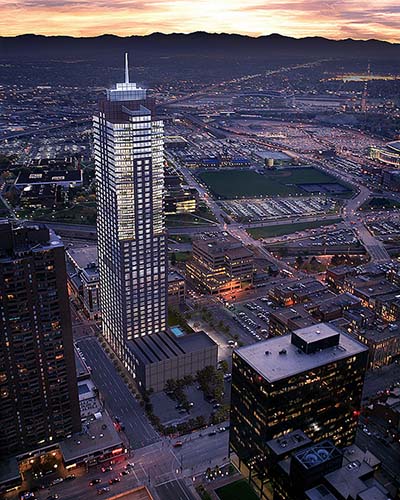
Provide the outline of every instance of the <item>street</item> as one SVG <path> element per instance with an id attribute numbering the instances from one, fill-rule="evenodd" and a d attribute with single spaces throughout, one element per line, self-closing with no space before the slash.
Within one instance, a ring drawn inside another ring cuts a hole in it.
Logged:
<path id="1" fill-rule="evenodd" d="M 200 432 L 196 432 L 182 438 L 183 445 L 179 448 L 173 448 L 174 440 L 164 438 L 155 443 L 136 450 L 133 457 L 128 460 L 124 460 L 112 466 L 113 470 L 105 473 L 101 472 L 100 466 L 92 467 L 87 474 L 83 468 L 74 471 L 77 477 L 72 481 L 67 481 L 39 491 L 37 495 L 39 500 L 44 500 L 51 494 L 57 493 L 63 500 L 92 499 L 97 497 L 96 486 L 89 486 L 89 482 L 94 479 L 101 479 L 100 486 L 107 486 L 110 479 L 117 477 L 126 467 L 127 463 L 134 463 L 134 467 L 128 469 L 130 473 L 124 476 L 120 476 L 120 481 L 110 486 L 110 494 L 114 495 L 141 485 L 146 485 L 157 500 L 192 500 L 196 498 L 190 489 L 200 481 L 208 467 L 221 466 L 227 462 L 229 432 L 224 432 L 209 436 L 210 428 Z"/>
<path id="2" fill-rule="evenodd" d="M 76 343 L 83 353 L 88 365 L 92 367 L 92 377 L 100 393 L 101 397 L 106 403 L 106 407 L 113 416 L 118 416 L 125 426 L 125 433 L 132 448 L 139 448 L 155 442 L 160 439 L 157 433 L 151 425 L 139 403 L 130 391 L 110 360 L 99 344 L 98 340 L 92 336 L 88 338 L 79 340 Z"/>

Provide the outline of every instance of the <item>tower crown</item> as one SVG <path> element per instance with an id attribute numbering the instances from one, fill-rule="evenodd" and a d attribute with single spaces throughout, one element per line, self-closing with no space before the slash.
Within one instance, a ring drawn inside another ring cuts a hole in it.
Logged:
<path id="1" fill-rule="evenodd" d="M 116 83 L 114 87 L 106 90 L 107 96 L 107 100 L 112 101 L 127 101 L 142 100 L 146 99 L 146 89 L 137 86 L 137 84 L 133 82 L 130 82 L 129 74 L 128 53 L 125 53 L 125 72 L 124 70 L 125 81 L 122 83 Z"/>

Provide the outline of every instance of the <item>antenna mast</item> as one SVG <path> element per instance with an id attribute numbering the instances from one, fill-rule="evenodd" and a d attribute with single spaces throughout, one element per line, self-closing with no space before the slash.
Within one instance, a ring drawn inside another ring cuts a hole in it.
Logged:
<path id="1" fill-rule="evenodd" d="M 125 83 L 129 83 L 129 71 L 128 58 L 128 54 L 126 51 L 125 56 Z"/>

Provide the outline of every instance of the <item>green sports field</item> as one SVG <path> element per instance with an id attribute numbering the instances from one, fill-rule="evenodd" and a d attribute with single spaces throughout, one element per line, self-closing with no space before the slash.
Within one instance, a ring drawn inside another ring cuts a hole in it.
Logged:
<path id="1" fill-rule="evenodd" d="M 278 196 L 286 197 L 290 195 L 293 196 L 308 196 L 311 194 L 301 188 L 299 184 L 308 184 L 317 185 L 319 184 L 344 185 L 333 177 L 323 172 L 311 167 L 300 167 L 296 168 L 289 168 L 271 171 L 267 171 L 262 175 L 253 170 L 235 170 L 203 171 L 198 174 L 199 179 L 206 185 L 216 198 L 223 199 L 248 198 L 267 196 L 273 197 Z M 349 193 L 351 189 L 345 186 Z"/>
<path id="2" fill-rule="evenodd" d="M 247 481 L 243 480 L 241 480 L 231 483 L 216 490 L 218 497 L 222 500 L 257 500 L 257 496 L 251 488 Z"/>

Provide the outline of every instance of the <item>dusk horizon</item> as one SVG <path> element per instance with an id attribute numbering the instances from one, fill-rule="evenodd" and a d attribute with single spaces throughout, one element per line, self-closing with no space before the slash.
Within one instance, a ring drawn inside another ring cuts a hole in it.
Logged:
<path id="1" fill-rule="evenodd" d="M 32 36 L 51 38 L 61 37 L 77 39 L 88 39 L 106 37 L 114 37 L 124 39 L 138 37 L 144 38 L 159 35 L 169 36 L 178 35 L 186 35 L 188 36 L 198 34 L 221 36 L 235 36 L 252 39 L 256 40 L 262 38 L 276 37 L 285 38 L 293 40 L 316 39 L 324 39 L 330 41 L 338 42 L 347 40 L 365 42 L 373 41 L 382 42 L 394 45 L 400 44 L 400 39 L 395 41 L 372 37 L 360 38 L 350 36 L 337 38 L 321 35 L 316 35 L 310 34 L 302 36 L 295 36 L 283 34 L 278 32 L 274 32 L 257 35 L 236 32 L 199 30 L 189 31 L 172 31 L 168 32 L 155 30 L 148 33 L 134 33 L 121 35 L 121 34 L 110 32 L 106 32 L 90 35 L 54 34 L 48 34 L 32 32 L 26 32 L 13 35 L 4 35 L 0 34 L 0 38 L 14 38 Z"/>
<path id="2" fill-rule="evenodd" d="M 36 2 L 29 0 L 20 0 L 16 2 L 7 2 L 0 7 L 0 35 L 5 36 L 14 36 L 32 32 L 31 26 L 35 26 L 35 33 L 45 35 L 59 35 L 87 37 L 110 33 L 122 36 L 131 34 L 144 35 L 154 32 L 181 32 L 208 31 L 212 26 L 212 31 L 234 33 L 252 36 L 261 36 L 277 32 L 285 36 L 301 37 L 314 36 L 322 36 L 335 39 L 351 38 L 360 39 L 380 39 L 391 42 L 400 41 L 400 13 L 398 5 L 390 0 L 381 0 L 375 3 L 369 0 L 361 5 L 351 0 L 342 0 L 333 6 L 324 1 L 284 0 L 267 4 L 251 0 L 244 5 L 238 0 L 232 2 L 203 0 L 194 4 L 185 0 L 176 0 L 172 2 L 150 0 L 150 2 L 122 0 L 108 4 L 100 0 L 92 1 L 81 0 L 69 1 L 47 0 Z"/>

